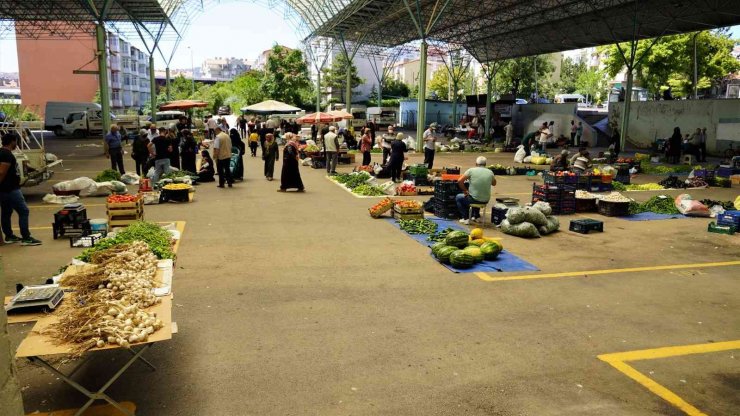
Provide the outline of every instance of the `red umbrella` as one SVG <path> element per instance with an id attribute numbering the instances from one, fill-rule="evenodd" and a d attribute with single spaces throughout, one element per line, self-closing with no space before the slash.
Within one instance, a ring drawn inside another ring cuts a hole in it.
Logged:
<path id="1" fill-rule="evenodd" d="M 331 114 L 322 112 L 317 113 L 313 113 L 305 115 L 296 119 L 296 122 L 300 124 L 325 124 L 334 122 L 342 120 L 342 118 L 336 115 Z"/>
<path id="2" fill-rule="evenodd" d="M 162 105 L 158 108 L 163 111 L 168 110 L 184 110 L 194 108 L 203 108 L 208 106 L 208 103 L 203 101 L 189 100 L 175 100 Z"/>

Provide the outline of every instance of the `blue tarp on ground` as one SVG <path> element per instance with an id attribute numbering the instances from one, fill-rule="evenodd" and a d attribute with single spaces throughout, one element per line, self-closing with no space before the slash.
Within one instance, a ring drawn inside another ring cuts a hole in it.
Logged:
<path id="1" fill-rule="evenodd" d="M 478 263 L 467 269 L 457 269 L 449 265 L 441 264 L 453 272 L 459 273 L 482 272 L 506 272 L 529 271 L 539 271 L 537 267 L 530 263 L 505 250 L 504 250 L 495 261 L 485 261 Z M 435 217 L 427 217 L 425 218 L 437 223 L 440 230 L 448 228 L 469 232 L 469 230 L 463 227 L 454 220 L 446 220 Z M 429 247 L 434 243 L 427 240 L 428 235 L 424 234 L 414 235 L 401 231 L 406 235 L 423 245 Z M 400 230 L 399 224 L 392 218 L 385 218 L 393 225 Z"/>
<path id="2" fill-rule="evenodd" d="M 622 217 L 617 217 L 624 220 L 633 221 L 649 221 L 654 220 L 677 219 L 685 219 L 690 218 L 681 214 L 664 214 L 649 212 L 642 212 L 644 213 L 635 214 L 630 216 Z"/>

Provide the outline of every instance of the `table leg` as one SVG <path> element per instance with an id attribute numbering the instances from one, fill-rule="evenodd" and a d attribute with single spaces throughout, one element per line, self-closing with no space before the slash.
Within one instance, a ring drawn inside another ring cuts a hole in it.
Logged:
<path id="1" fill-rule="evenodd" d="M 152 364 L 147 359 L 142 356 L 139 356 L 138 359 L 142 361 L 154 371 L 156 371 L 156 367 Z M 128 349 L 128 350 L 132 355 L 136 355 L 136 351 L 132 348 Z"/>

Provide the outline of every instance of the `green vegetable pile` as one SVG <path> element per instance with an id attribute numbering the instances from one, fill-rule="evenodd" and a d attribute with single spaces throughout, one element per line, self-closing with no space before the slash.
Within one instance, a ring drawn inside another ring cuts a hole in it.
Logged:
<path id="1" fill-rule="evenodd" d="M 142 221 L 137 221 L 122 231 L 117 233 L 115 237 L 111 238 L 106 238 L 97 243 L 94 247 L 85 250 L 76 258 L 89 263 L 93 254 L 107 249 L 120 244 L 130 243 L 134 241 L 142 241 L 148 244 L 154 255 L 161 259 L 173 259 L 175 256 L 172 250 L 172 235 L 166 230 L 153 223 Z"/>
<path id="2" fill-rule="evenodd" d="M 700 202 L 710 208 L 713 206 L 718 205 L 722 206 L 724 210 L 735 210 L 734 203 L 733 201 L 720 201 L 708 199 L 702 199 Z"/>
<path id="3" fill-rule="evenodd" d="M 172 171 L 162 176 L 163 179 L 174 179 L 182 177 L 191 176 L 199 176 L 196 174 L 188 171 L 182 170 L 178 170 L 180 171 Z"/>
<path id="4" fill-rule="evenodd" d="M 450 232 L 454 231 L 454 229 L 449 227 L 442 230 L 437 231 L 431 234 L 427 237 L 427 241 L 440 242 L 444 242 L 445 238 Z"/>
<path id="5" fill-rule="evenodd" d="M 365 184 L 363 184 L 352 189 L 353 193 L 363 196 L 381 196 L 386 195 L 385 191 L 381 188 L 377 186 Z"/>
<path id="6" fill-rule="evenodd" d="M 652 165 L 648 160 L 643 160 L 640 164 L 640 168 L 642 173 L 649 174 L 659 174 L 682 173 L 687 173 L 694 169 L 688 165 L 669 166 L 659 165 Z"/>
<path id="7" fill-rule="evenodd" d="M 612 185 L 613 191 L 626 191 L 627 189 L 625 185 L 620 182 L 616 181 L 612 181 Z"/>
<path id="8" fill-rule="evenodd" d="M 676 207 L 674 201 L 671 197 L 659 196 L 655 196 L 641 204 L 635 202 L 631 202 L 629 208 L 629 214 L 636 214 L 644 212 L 651 212 L 661 214 L 680 214 L 680 211 Z"/>
<path id="9" fill-rule="evenodd" d="M 433 234 L 437 231 L 438 225 L 436 222 L 426 219 L 418 219 L 416 220 L 399 220 L 400 228 L 410 234 Z"/>
<path id="10" fill-rule="evenodd" d="M 118 171 L 110 169 L 106 169 L 93 179 L 97 182 L 120 181 L 121 175 Z"/>
<path id="11" fill-rule="evenodd" d="M 356 172 L 349 174 L 340 174 L 332 177 L 332 179 L 342 184 L 348 188 L 353 189 L 361 185 L 365 184 L 366 181 L 371 178 L 370 174 L 366 172 Z"/>

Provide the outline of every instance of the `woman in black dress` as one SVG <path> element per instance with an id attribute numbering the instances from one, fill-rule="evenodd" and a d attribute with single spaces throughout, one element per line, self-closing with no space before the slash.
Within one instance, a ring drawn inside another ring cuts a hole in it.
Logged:
<path id="1" fill-rule="evenodd" d="M 678 164 L 680 160 L 682 143 L 682 137 L 681 132 L 679 127 L 675 127 L 674 130 L 673 135 L 670 137 L 667 155 L 670 164 Z"/>
<path id="2" fill-rule="evenodd" d="M 404 134 L 399 132 L 394 140 L 391 144 L 389 163 L 391 173 L 391 177 L 394 182 L 400 182 L 401 178 L 402 165 L 405 159 L 405 154 L 408 150 L 403 140 Z"/>
<path id="3" fill-rule="evenodd" d="M 274 135 L 270 133 L 266 135 L 265 146 L 265 152 L 263 153 L 264 167 L 264 177 L 269 181 L 273 180 L 275 161 L 279 160 L 279 149 L 277 144 L 274 139 Z"/>
<path id="4" fill-rule="evenodd" d="M 182 135 L 182 140 L 180 146 L 180 154 L 182 162 L 182 169 L 189 172 L 194 173 L 196 172 L 196 164 L 197 144 L 190 130 L 188 129 L 184 129 L 181 131 Z"/>
<path id="5" fill-rule="evenodd" d="M 283 164 L 281 174 L 281 185 L 277 192 L 284 192 L 289 189 L 296 189 L 300 192 L 304 192 L 304 187 L 299 170 L 299 156 L 298 143 L 292 133 L 287 133 L 285 137 L 288 142 L 284 148 L 283 155 Z"/>
<path id="6" fill-rule="evenodd" d="M 201 163 L 201 167 L 198 173 L 200 183 L 201 182 L 212 182 L 216 180 L 214 178 L 215 174 L 215 164 L 207 150 L 202 150 L 201 155 L 202 156 Z"/>
<path id="7" fill-rule="evenodd" d="M 167 137 L 172 147 L 172 151 L 169 156 L 171 166 L 181 170 L 180 155 L 180 143 L 181 133 L 177 131 L 177 130 L 174 124 L 169 129 L 167 133 Z"/>
<path id="8" fill-rule="evenodd" d="M 236 128 L 231 128 L 229 133 L 232 144 L 232 148 L 235 147 L 237 148 L 239 152 L 237 164 L 234 170 L 233 175 L 235 180 L 243 180 L 244 172 L 244 168 L 243 157 L 246 151 L 246 147 L 239 133 Z"/>

